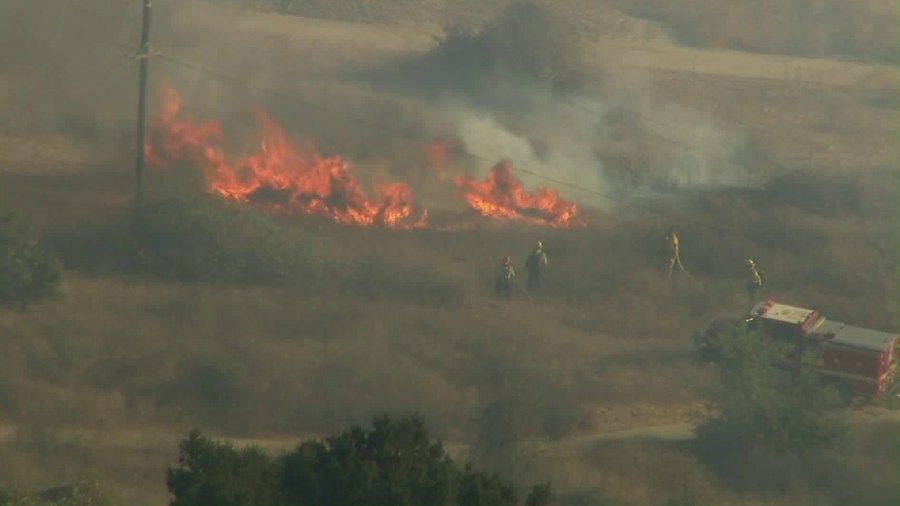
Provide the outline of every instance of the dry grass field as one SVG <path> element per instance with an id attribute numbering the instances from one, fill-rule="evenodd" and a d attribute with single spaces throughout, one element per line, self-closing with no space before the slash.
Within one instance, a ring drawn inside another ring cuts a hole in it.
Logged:
<path id="1" fill-rule="evenodd" d="M 746 311 L 743 261 L 757 258 L 770 279 L 767 294 L 861 326 L 897 331 L 900 302 L 897 114 L 900 68 L 885 64 L 886 30 L 880 22 L 840 54 L 831 24 L 813 27 L 818 45 L 761 44 L 772 32 L 745 30 L 734 41 L 718 30 L 685 46 L 684 19 L 652 2 L 562 0 L 545 3 L 576 24 L 585 55 L 582 86 L 571 100 L 538 98 L 497 80 L 498 94 L 455 94 L 418 75 L 412 90 L 374 78 L 430 53 L 448 24 L 489 22 L 510 1 L 286 1 L 252 1 L 155 0 L 154 46 L 163 56 L 151 60 L 151 109 L 161 109 L 160 85 L 175 85 L 192 116 L 219 120 L 239 152 L 253 135 L 250 108 L 263 105 L 289 130 L 315 139 L 322 153 L 346 156 L 368 179 L 403 178 L 440 213 L 453 214 L 460 204 L 430 186 L 421 148 L 434 138 L 455 141 L 477 158 L 458 156 L 459 167 L 484 171 L 512 137 L 550 146 L 573 160 L 583 155 L 604 169 L 601 177 L 561 166 L 552 175 L 620 198 L 611 202 L 571 188 L 559 188 L 581 205 L 587 225 L 565 229 L 499 221 L 462 231 L 361 229 L 294 216 L 279 223 L 315 245 L 327 270 L 280 286 L 170 280 L 138 271 L 120 258 L 132 204 L 133 123 L 137 10 L 123 2 L 55 3 L 56 16 L 26 0 L 0 5 L 0 43 L 21 50 L 0 55 L 0 208 L 15 212 L 36 228 L 66 264 L 62 295 L 21 312 L 0 311 L 0 486 L 34 491 L 79 480 L 99 480 L 115 504 L 165 504 L 164 470 L 175 457 L 177 440 L 192 427 L 278 450 L 304 436 L 331 433 L 381 412 L 418 412 L 448 445 L 527 484 L 550 478 L 563 504 L 894 504 L 900 494 L 897 431 L 881 421 L 854 429 L 840 447 L 819 454 L 814 465 L 762 460 L 769 473 L 737 478 L 711 470 L 681 442 L 638 438 L 592 440 L 596 434 L 699 421 L 714 374 L 689 355 L 689 334 L 710 318 Z M 518 269 L 535 240 L 543 240 L 551 261 L 545 285 L 532 301 L 517 291 L 511 304 L 497 300 L 491 288 L 499 258 L 510 253 Z M 503 136 L 491 131 L 486 147 L 470 141 L 453 105 L 465 98 L 504 125 Z M 756 181 L 733 188 L 681 185 L 679 163 L 701 164 L 712 181 L 730 167 Z M 670 225 L 680 232 L 683 260 L 693 276 L 662 277 L 661 237 Z M 632 179 L 657 183 L 661 173 L 680 182 L 636 199 L 625 198 Z M 866 2 L 856 26 L 885 12 L 880 2 Z M 601 134 L 583 111 L 602 110 Z M 679 2 L 699 10 L 715 2 Z M 512 103 L 527 96 L 534 108 Z M 524 177 L 529 186 L 551 182 Z"/>

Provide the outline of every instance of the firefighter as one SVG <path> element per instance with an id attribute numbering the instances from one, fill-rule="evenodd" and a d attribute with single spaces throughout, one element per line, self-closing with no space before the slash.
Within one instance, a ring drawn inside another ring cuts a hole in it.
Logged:
<path id="1" fill-rule="evenodd" d="M 752 259 L 748 259 L 747 264 L 750 276 L 745 282 L 745 287 L 747 291 L 750 302 L 754 302 L 757 291 L 764 285 L 764 274 L 758 267 Z"/>
<path id="2" fill-rule="evenodd" d="M 679 252 L 679 241 L 678 237 L 672 228 L 669 228 L 665 236 L 665 238 L 669 251 L 669 258 L 666 263 L 666 275 L 670 276 L 675 266 L 677 265 L 681 271 L 687 273 L 681 262 Z"/>
<path id="3" fill-rule="evenodd" d="M 510 256 L 505 256 L 502 262 L 500 272 L 495 284 L 495 290 L 498 297 L 504 296 L 508 303 L 511 299 L 511 287 L 512 281 L 515 276 L 515 270 L 512 265 Z"/>
<path id="4" fill-rule="evenodd" d="M 542 241 L 537 241 L 535 248 L 527 258 L 525 265 L 528 272 L 528 291 L 532 292 L 536 291 L 540 283 L 543 271 L 548 266 L 548 258 L 543 249 Z"/>

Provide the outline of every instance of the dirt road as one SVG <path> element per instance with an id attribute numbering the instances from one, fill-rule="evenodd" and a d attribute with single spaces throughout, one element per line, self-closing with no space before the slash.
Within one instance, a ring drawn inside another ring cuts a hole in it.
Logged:
<path id="1" fill-rule="evenodd" d="M 44 440 L 64 444 L 95 445 L 127 449 L 168 448 L 174 450 L 184 434 L 171 431 L 148 429 L 130 429 L 113 431 L 67 428 L 52 428 L 30 429 L 16 425 L 8 424 L 0 427 L 0 445 L 11 444 L 39 433 Z M 692 421 L 672 424 L 644 426 L 615 431 L 576 436 L 546 443 L 543 447 L 547 450 L 564 453 L 575 452 L 601 442 L 631 439 L 651 439 L 665 441 L 681 441 L 693 438 L 697 424 Z M 212 434 L 213 438 L 239 446 L 257 446 L 270 451 L 290 450 L 303 440 L 315 438 L 321 435 L 309 433 L 305 435 L 256 437 L 228 437 Z M 873 406 L 851 410 L 848 414 L 848 421 L 853 424 L 900 422 L 900 411 Z M 453 453 L 464 451 L 467 446 L 457 443 L 446 443 L 447 449 Z"/>

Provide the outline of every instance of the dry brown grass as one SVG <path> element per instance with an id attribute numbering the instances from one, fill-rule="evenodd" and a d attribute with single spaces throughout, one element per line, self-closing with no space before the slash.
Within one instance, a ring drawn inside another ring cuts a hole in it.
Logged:
<path id="1" fill-rule="evenodd" d="M 694 366 L 686 350 L 689 333 L 708 317 L 738 313 L 748 306 L 740 289 L 743 257 L 754 256 L 768 273 L 772 293 L 789 302 L 818 305 L 829 317 L 877 328 L 894 328 L 898 296 L 896 280 L 884 277 L 896 257 L 895 231 L 889 227 L 897 203 L 876 177 L 814 179 L 805 173 L 783 178 L 770 192 L 715 194 L 634 216 L 602 217 L 588 229 L 553 230 L 514 226 L 454 233 L 363 230 L 326 226 L 316 232 L 328 237 L 347 266 L 347 273 L 303 291 L 93 278 L 70 272 L 63 297 L 22 314 L 4 314 L 0 330 L 9 343 L 1 360 L 0 409 L 8 422 L 38 426 L 139 427 L 155 426 L 181 428 L 197 425 L 232 434 L 320 433 L 367 420 L 373 412 L 420 412 L 446 440 L 476 442 L 483 460 L 528 473 L 527 441 L 674 420 L 702 400 L 710 372 Z M 88 225 L 117 206 L 98 196 L 119 193 L 107 180 L 83 181 L 81 189 L 19 178 L 11 188 L 22 211 L 48 231 Z M 510 251 L 518 264 L 535 238 L 544 240 L 553 261 L 545 287 L 532 306 L 520 296 L 510 307 L 495 300 L 489 288 L 497 255 Z M 680 229 L 684 261 L 698 279 L 661 278 L 659 236 L 673 219 Z M 675 476 L 652 489 L 641 489 L 635 476 L 627 486 L 615 472 L 603 486 L 605 496 L 658 498 L 683 478 Z M 666 463 L 691 468 L 689 454 L 647 452 L 633 472 Z M 701 467 L 685 493 L 731 497 Z M 71 195 L 54 209 L 29 206 L 28 188 L 40 188 L 44 196 Z M 96 201 L 92 218 L 67 214 L 66 205 L 79 206 L 78 191 Z M 620 419 L 622 409 L 640 404 L 653 407 Z M 411 267 L 417 272 L 414 285 L 401 280 Z M 437 283 L 447 283 L 448 295 L 436 297 Z M 608 466 L 624 456 L 611 451 Z M 61 469 L 51 474 L 70 479 Z"/>
<path id="2" fill-rule="evenodd" d="M 898 26 L 896 20 L 897 4 L 890 0 L 872 0 L 861 2 L 841 0 L 802 0 L 790 2 L 763 2 L 754 3 L 724 0 L 681 0 L 675 1 L 643 0 L 635 2 L 618 2 L 623 8 L 637 15 L 658 20 L 670 29 L 674 36 L 683 43 L 705 46 L 728 47 L 746 51 L 833 57 L 837 56 L 897 63 Z"/>
<path id="3" fill-rule="evenodd" d="M 91 439 L 72 445 L 41 434 L 40 427 L 77 426 L 90 428 L 182 431 L 195 424 L 222 433 L 261 436 L 324 432 L 367 420 L 376 411 L 420 411 L 438 435 L 452 442 L 477 442 L 483 458 L 539 481 L 550 473 L 571 504 L 663 502 L 672 498 L 707 504 L 793 504 L 825 498 L 835 504 L 851 502 L 873 484 L 872 498 L 888 497 L 896 465 L 882 443 L 861 435 L 849 442 L 844 455 L 830 454 L 835 470 L 850 466 L 862 485 L 843 489 L 835 478 L 823 493 L 806 476 L 799 490 L 778 490 L 765 497 L 742 497 L 684 449 L 650 443 L 608 443 L 589 456 L 546 457 L 538 465 L 524 457 L 535 440 L 690 419 L 712 377 L 686 354 L 689 334 L 708 317 L 737 314 L 748 306 L 741 285 L 745 257 L 756 258 L 769 275 L 772 294 L 792 304 L 816 305 L 834 319 L 887 330 L 897 328 L 897 187 L 896 152 L 896 72 L 874 70 L 856 88 L 817 84 L 813 78 L 753 79 L 661 72 L 650 75 L 653 89 L 667 99 L 703 111 L 757 142 L 766 174 L 777 176 L 768 191 L 694 195 L 683 204 L 666 203 L 614 213 L 592 213 L 590 227 L 566 231 L 514 225 L 451 233 L 347 229 L 301 221 L 291 224 L 330 241 L 339 271 L 306 290 L 158 282 L 114 266 L 109 249 L 61 249 L 70 265 L 63 297 L 22 314 L 0 313 L 4 350 L 0 363 L 0 421 L 37 428 L 5 451 L 0 467 L 15 482 L 34 489 L 77 478 L 76 468 L 100 471 L 123 502 L 163 502 L 162 465 L 174 456 L 175 446 L 105 448 Z M 416 102 L 325 79 L 297 90 L 293 83 L 307 69 L 338 65 L 333 61 L 289 64 L 293 40 L 254 69 L 278 60 L 283 76 L 264 75 L 259 89 L 282 93 L 268 104 L 285 116 L 290 130 L 312 125 L 327 151 L 346 151 L 380 170 L 384 159 L 414 168 L 407 137 L 444 131 L 427 109 Z M 67 238 L 94 233 L 111 216 L 129 214 L 131 177 L 125 163 L 118 174 L 1 177 L 0 200 L 65 247 Z M 532 304 L 519 295 L 511 306 L 495 301 L 490 288 L 496 262 L 506 252 L 520 265 L 535 238 L 545 241 L 552 261 L 545 289 Z M 319 35 L 331 42 L 304 55 L 342 55 L 340 65 L 399 50 L 402 40 L 364 52 L 385 34 L 360 28 L 348 43 L 340 38 L 344 25 L 324 25 Z M 680 229 L 684 262 L 697 279 L 661 279 L 661 235 L 670 224 Z M 181 75 L 196 99 L 209 91 L 208 110 L 244 108 L 252 100 Z M 34 132 L 61 127 L 57 116 L 24 117 L 25 123 L 0 127 Z M 371 113 L 374 117 L 347 139 L 348 117 Z M 647 141 L 644 156 L 663 160 L 670 152 Z M 91 268 L 76 268 L 75 255 L 96 255 Z M 95 119 L 95 113 L 76 110 L 68 116 Z M 285 105 L 287 89 L 304 100 Z M 281 33 L 289 35 L 294 26 L 279 18 Z M 228 61 L 202 59 L 234 72 Z M 248 16 L 246 31 L 263 27 Z M 641 163 L 626 151 L 622 162 Z M 234 37 L 235 48 L 251 37 Z"/>
<path id="4" fill-rule="evenodd" d="M 707 113 L 752 139 L 767 154 L 767 169 L 804 168 L 849 174 L 865 170 L 895 167 L 899 154 L 896 141 L 898 100 L 894 100 L 898 88 L 897 73 L 884 70 L 873 69 L 854 86 L 823 84 L 814 75 L 771 79 L 741 79 L 722 76 L 663 71 L 658 74 L 655 88 L 662 96 Z"/>

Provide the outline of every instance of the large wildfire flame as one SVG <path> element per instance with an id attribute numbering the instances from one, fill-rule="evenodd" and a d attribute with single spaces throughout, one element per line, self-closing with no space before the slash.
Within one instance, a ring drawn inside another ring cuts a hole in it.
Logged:
<path id="1" fill-rule="evenodd" d="M 368 199 L 362 191 L 360 181 L 353 175 L 351 165 L 338 156 L 322 157 L 311 142 L 304 153 L 290 142 L 282 127 L 261 111 L 255 112 L 262 136 L 257 153 L 231 161 L 222 148 L 223 140 L 220 123 L 212 121 L 196 123 L 189 117 L 182 119 L 180 97 L 172 88 L 164 88 L 164 109 L 150 124 L 155 142 L 147 147 L 148 159 L 151 164 L 162 166 L 178 160 L 186 160 L 200 165 L 208 181 L 210 189 L 226 197 L 242 201 L 254 201 L 267 194 L 280 196 L 276 208 L 326 216 L 337 222 L 369 226 L 382 225 L 394 228 L 411 228 L 424 226 L 428 212 L 415 213 L 411 189 L 403 182 L 373 184 L 375 199 Z"/>
<path id="2" fill-rule="evenodd" d="M 563 226 L 572 225 L 577 215 L 576 203 L 564 201 L 556 190 L 542 187 L 530 193 L 525 191 L 522 182 L 513 176 L 511 165 L 506 161 L 502 161 L 493 167 L 485 180 L 479 181 L 467 175 L 457 176 L 456 183 L 471 206 L 485 216 L 510 219 L 518 219 L 544 225 Z"/>
<path id="3" fill-rule="evenodd" d="M 372 185 L 374 198 L 367 198 L 349 163 L 339 156 L 323 157 L 311 142 L 302 150 L 292 143 L 282 127 L 261 110 L 254 114 L 260 127 L 261 139 L 256 153 L 235 159 L 226 154 L 221 126 L 217 121 L 196 122 L 182 113 L 180 96 L 174 89 L 167 87 L 163 89 L 162 111 L 150 121 L 151 141 L 144 147 L 150 166 L 165 167 L 181 161 L 199 166 L 206 178 L 210 190 L 237 201 L 260 203 L 264 200 L 277 210 L 326 216 L 336 222 L 366 226 L 380 225 L 392 228 L 417 228 L 426 226 L 427 210 L 416 211 L 411 188 L 404 182 L 376 183 Z M 542 187 L 530 193 L 525 191 L 522 183 L 513 176 L 510 164 L 502 161 L 494 167 L 484 182 L 466 175 L 456 176 L 455 183 L 467 203 L 485 217 L 521 220 L 542 225 L 567 226 L 574 224 L 577 213 L 576 205 L 561 198 L 557 191 Z M 429 164 L 439 168 L 438 180 L 446 180 L 447 144 L 435 143 L 426 148 Z"/>

